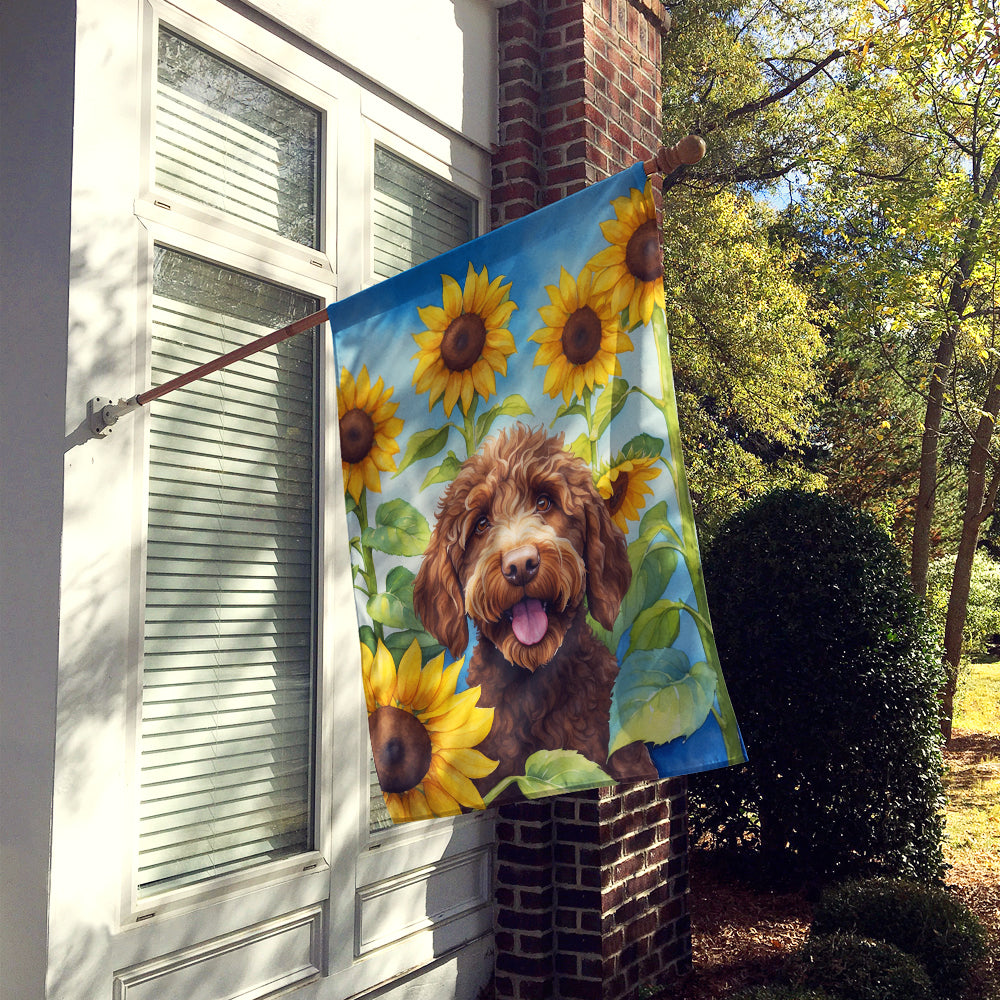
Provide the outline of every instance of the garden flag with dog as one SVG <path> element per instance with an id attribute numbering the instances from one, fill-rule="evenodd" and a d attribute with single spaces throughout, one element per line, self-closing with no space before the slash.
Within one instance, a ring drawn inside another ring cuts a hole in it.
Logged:
<path id="1" fill-rule="evenodd" d="M 330 307 L 338 379 L 338 416 L 361 664 L 374 763 L 388 813 L 395 822 L 450 815 L 523 796 L 535 797 L 626 781 L 680 775 L 744 762 L 746 754 L 716 654 L 681 454 L 665 321 L 661 254 L 650 182 L 641 164 Z"/>

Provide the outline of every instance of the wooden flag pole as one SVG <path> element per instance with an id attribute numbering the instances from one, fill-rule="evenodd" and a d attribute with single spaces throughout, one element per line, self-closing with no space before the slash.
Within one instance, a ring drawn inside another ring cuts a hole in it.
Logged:
<path id="1" fill-rule="evenodd" d="M 684 165 L 693 165 L 697 163 L 704 157 L 707 148 L 704 139 L 696 135 L 688 135 L 670 147 L 660 147 L 655 156 L 645 161 L 643 165 L 647 175 L 660 173 L 666 176 Z"/>
<path id="2" fill-rule="evenodd" d="M 105 437 L 121 416 L 190 383 L 298 334 L 319 326 L 327 319 L 327 310 L 323 309 L 253 341 L 153 388 L 143 391 L 128 399 L 120 399 L 116 402 L 102 397 L 95 397 L 88 401 L 88 421 L 92 434 L 97 437 Z M 703 139 L 694 135 L 689 135 L 670 147 L 661 147 L 653 158 L 644 161 L 643 166 L 647 175 L 660 173 L 666 176 L 682 166 L 695 164 L 705 155 L 706 145 Z"/>

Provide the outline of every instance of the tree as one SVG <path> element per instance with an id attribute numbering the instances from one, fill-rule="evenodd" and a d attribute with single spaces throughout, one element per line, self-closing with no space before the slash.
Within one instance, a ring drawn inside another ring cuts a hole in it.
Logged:
<path id="1" fill-rule="evenodd" d="M 690 477 L 701 527 L 709 531 L 740 504 L 774 486 L 814 481 L 803 462 L 822 384 L 824 347 L 796 263 L 797 247 L 777 226 L 777 212 L 755 195 L 794 171 L 802 160 L 801 132 L 810 120 L 814 83 L 842 54 L 823 48 L 831 36 L 829 25 L 807 4 L 754 4 L 717 0 L 709 3 L 681 3 L 673 7 L 674 23 L 664 55 L 664 123 L 667 136 L 681 136 L 692 130 L 709 138 L 709 153 L 695 168 L 678 170 L 669 180 L 664 213 L 665 283 L 681 418 L 685 433 Z M 796 23 L 795 37 L 785 29 L 790 10 Z"/>
<path id="2" fill-rule="evenodd" d="M 964 435 L 967 458 L 961 526 L 944 636 L 948 677 L 943 694 L 942 727 L 948 736 L 973 559 L 983 524 L 992 516 L 1000 475 L 991 447 L 1000 400 L 1000 355 L 996 338 L 997 237 L 1000 232 L 1000 27 L 995 0 L 920 0 L 891 7 L 879 0 L 869 23 L 857 25 L 867 56 L 847 83 L 826 95 L 841 139 L 823 146 L 823 161 L 812 178 L 828 213 L 836 218 L 845 246 L 834 266 L 840 282 L 868 292 L 870 308 L 863 321 L 882 345 L 925 351 L 922 382 L 915 387 L 925 400 L 911 551 L 910 577 L 917 594 L 925 594 L 946 423 Z"/>

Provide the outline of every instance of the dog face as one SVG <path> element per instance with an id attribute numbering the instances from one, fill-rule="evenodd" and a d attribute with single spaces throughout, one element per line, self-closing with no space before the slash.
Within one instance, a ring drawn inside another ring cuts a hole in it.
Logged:
<path id="1" fill-rule="evenodd" d="M 466 615 L 472 618 L 483 638 L 497 647 L 507 660 L 532 672 L 551 660 L 561 645 L 585 598 L 594 619 L 611 629 L 631 578 L 624 537 L 612 520 L 593 483 L 589 466 L 562 448 L 562 437 L 553 438 L 520 425 L 491 439 L 465 463 L 440 500 L 435 529 L 414 585 L 414 605 L 427 630 L 457 657 L 469 642 Z"/>

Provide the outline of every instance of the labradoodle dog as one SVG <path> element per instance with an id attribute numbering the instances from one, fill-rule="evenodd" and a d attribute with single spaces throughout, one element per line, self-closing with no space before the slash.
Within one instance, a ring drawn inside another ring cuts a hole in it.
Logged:
<path id="1" fill-rule="evenodd" d="M 519 425 L 494 437 L 466 461 L 440 501 L 434 531 L 414 584 L 414 607 L 428 631 L 457 657 L 468 646 L 467 614 L 476 626 L 479 638 L 469 666 L 468 684 L 481 686 L 480 705 L 495 708 L 493 727 L 478 749 L 500 763 L 495 772 L 478 783 L 484 792 L 506 776 L 524 774 L 526 758 L 539 749 L 578 751 L 620 780 L 658 777 L 644 743 L 631 744 L 608 757 L 611 694 L 618 667 L 616 659 L 594 635 L 586 620 L 587 609 L 603 627 L 611 629 L 631 580 L 625 540 L 595 488 L 589 466 L 562 447 L 562 439 Z"/>

